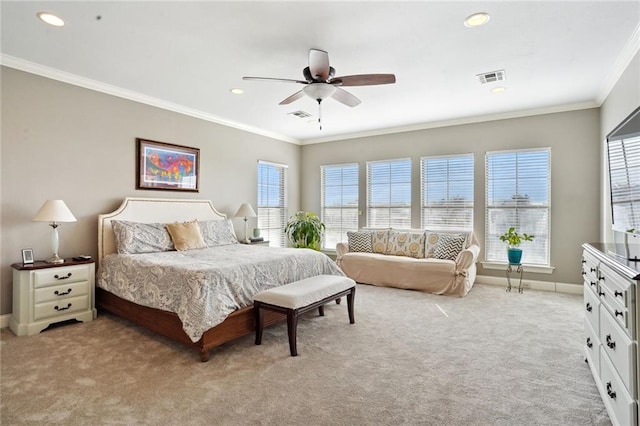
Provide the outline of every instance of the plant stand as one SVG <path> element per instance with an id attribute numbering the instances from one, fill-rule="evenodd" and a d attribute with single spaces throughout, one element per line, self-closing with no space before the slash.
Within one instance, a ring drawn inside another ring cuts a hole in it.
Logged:
<path id="1" fill-rule="evenodd" d="M 507 292 L 511 292 L 512 287 L 511 282 L 511 273 L 516 272 L 514 273 L 519 274 L 519 280 L 518 291 L 521 295 L 523 293 L 522 282 L 523 272 L 523 268 L 522 264 L 515 264 L 509 263 L 506 270 L 506 274 L 508 285 L 506 289 Z"/>

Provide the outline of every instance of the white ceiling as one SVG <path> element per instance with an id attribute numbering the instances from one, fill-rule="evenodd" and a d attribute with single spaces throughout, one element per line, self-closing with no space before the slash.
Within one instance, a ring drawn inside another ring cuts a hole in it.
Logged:
<path id="1" fill-rule="evenodd" d="M 640 23 L 640 1 L 595 1 L 349 2 L 298 1 L 294 2 L 189 2 L 1 1 L 1 31 L 2 64 L 142 101 L 296 143 L 308 143 L 440 124 L 550 110 L 571 109 L 598 105 L 637 48 Z M 330 99 L 323 102 L 323 128 L 288 114 L 302 109 L 317 118 L 317 103 L 307 97 L 284 107 L 277 104 L 303 86 L 293 83 L 243 81 L 242 76 L 256 76 L 301 79 L 310 47 L 326 50 L 337 75 L 373 73 L 395 73 L 398 82 L 392 85 L 345 88 L 363 101 L 353 109 Z M 481 10 L 492 15 L 487 26 L 469 29 L 462 24 L 465 17 Z M 502 69 L 506 70 L 505 82 L 481 85 L 475 74 Z M 67 25 L 56 29 L 36 19 L 37 11 L 51 11 L 64 19 Z M 489 90 L 500 84 L 507 92 L 496 95 Z M 244 95 L 232 95 L 230 88 L 243 88 Z"/>

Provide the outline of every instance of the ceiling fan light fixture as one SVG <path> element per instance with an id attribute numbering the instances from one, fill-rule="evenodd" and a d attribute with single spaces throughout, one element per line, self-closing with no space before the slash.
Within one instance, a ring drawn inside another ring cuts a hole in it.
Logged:
<path id="1" fill-rule="evenodd" d="M 230 92 L 237 95 L 240 95 L 244 93 L 243 89 L 237 88 L 234 88 L 230 89 Z"/>
<path id="2" fill-rule="evenodd" d="M 464 25 L 469 28 L 472 28 L 484 25 L 490 20 L 490 15 L 485 12 L 479 12 L 471 15 L 466 18 L 464 22 Z"/>
<path id="3" fill-rule="evenodd" d="M 47 12 L 37 12 L 37 17 L 44 22 L 50 25 L 54 26 L 61 27 L 65 25 L 64 21 L 59 17 L 51 13 Z"/>
<path id="4" fill-rule="evenodd" d="M 336 90 L 336 88 L 330 84 L 324 83 L 314 83 L 306 85 L 302 90 L 305 94 L 315 100 L 321 101 L 332 96 Z"/>

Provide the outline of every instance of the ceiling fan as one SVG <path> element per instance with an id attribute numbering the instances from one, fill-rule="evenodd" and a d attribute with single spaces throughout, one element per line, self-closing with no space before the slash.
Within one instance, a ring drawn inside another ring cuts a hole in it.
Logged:
<path id="1" fill-rule="evenodd" d="M 287 79 L 263 77 L 243 77 L 243 80 L 269 81 L 298 83 L 305 85 L 302 89 L 283 100 L 278 104 L 286 105 L 298 100 L 306 95 L 318 102 L 319 108 L 319 117 L 318 121 L 322 130 L 320 105 L 323 100 L 330 97 L 350 107 L 354 107 L 361 103 L 359 99 L 339 86 L 360 86 L 390 84 L 395 83 L 395 74 L 364 74 L 335 77 L 335 69 L 329 65 L 328 52 L 317 49 L 309 49 L 309 66 L 303 69 L 304 80 Z"/>

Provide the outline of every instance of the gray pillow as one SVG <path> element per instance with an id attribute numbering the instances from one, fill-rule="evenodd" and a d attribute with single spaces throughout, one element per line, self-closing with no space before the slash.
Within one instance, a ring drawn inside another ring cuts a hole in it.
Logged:
<path id="1" fill-rule="evenodd" d="M 198 221 L 203 239 L 205 243 L 208 247 L 212 247 L 239 243 L 234 230 L 232 222 L 229 218 L 224 220 Z"/>
<path id="2" fill-rule="evenodd" d="M 349 252 L 366 252 L 370 253 L 373 252 L 372 239 L 372 232 L 360 231 L 357 232 L 353 231 L 347 231 Z"/>
<path id="3" fill-rule="evenodd" d="M 120 254 L 136 254 L 170 251 L 175 249 L 168 231 L 163 223 L 142 223 L 116 220 L 112 220 L 111 223 L 115 236 L 117 252 Z"/>

